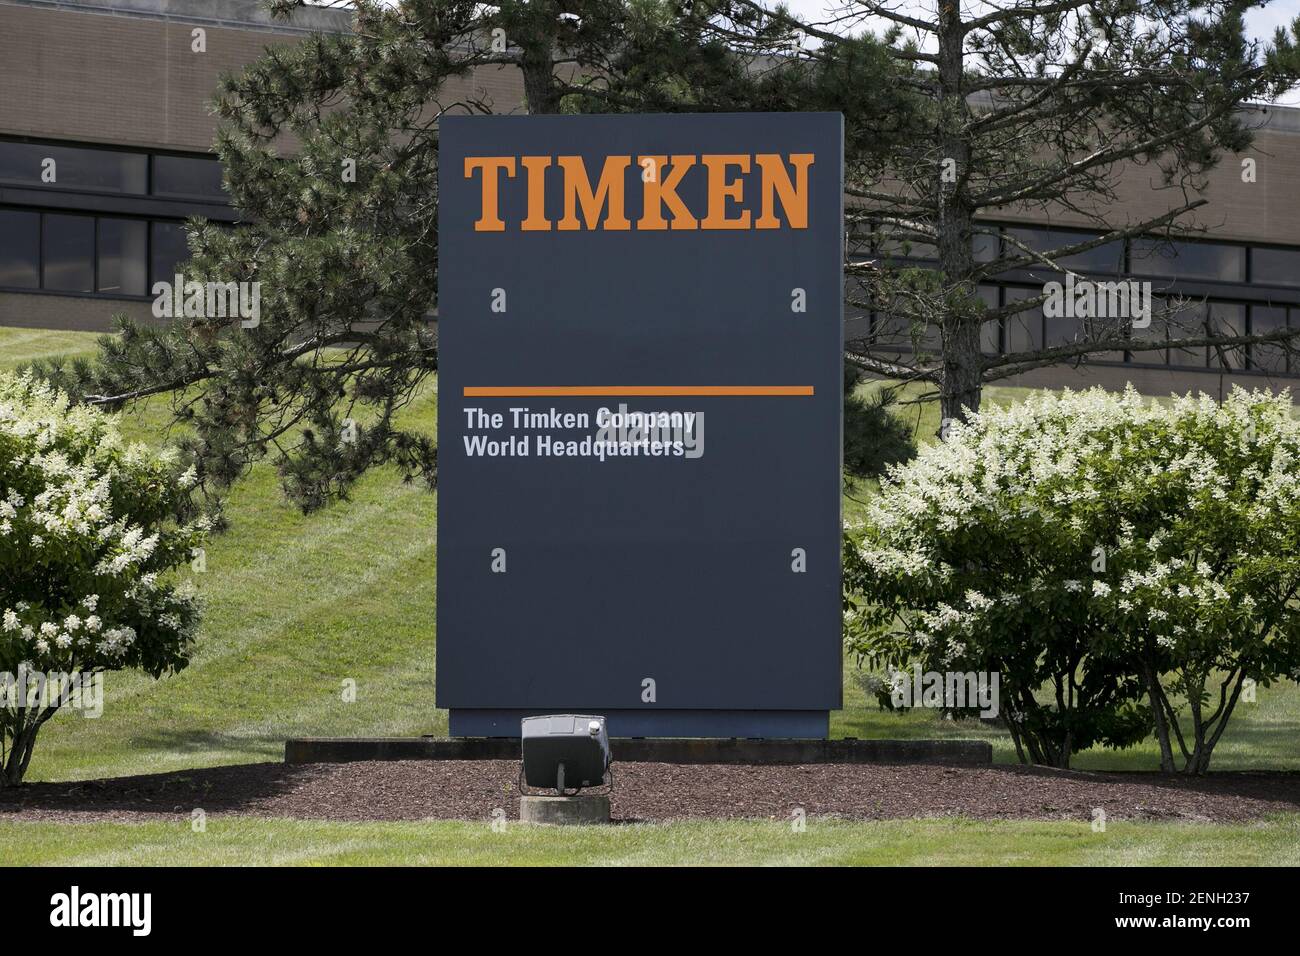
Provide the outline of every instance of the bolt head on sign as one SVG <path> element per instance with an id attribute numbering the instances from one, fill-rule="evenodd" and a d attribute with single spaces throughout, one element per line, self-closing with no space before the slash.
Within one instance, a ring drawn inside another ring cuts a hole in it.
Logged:
<path id="1" fill-rule="evenodd" d="M 842 374 L 842 120 L 839 114 L 785 114 L 445 117 L 439 135 L 439 463 L 437 704 L 450 709 L 452 734 L 517 735 L 520 717 L 540 713 L 601 713 L 613 736 L 825 736 L 828 710 L 841 706 L 840 533 Z M 492 554 L 508 553 L 508 572 L 494 574 Z M 655 694 L 643 694 L 645 675 L 653 675 Z"/>

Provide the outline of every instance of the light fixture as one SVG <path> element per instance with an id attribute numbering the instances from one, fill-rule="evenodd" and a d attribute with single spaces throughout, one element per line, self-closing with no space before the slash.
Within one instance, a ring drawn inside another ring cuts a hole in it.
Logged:
<path id="1" fill-rule="evenodd" d="M 529 787 L 552 790 L 561 795 L 604 784 L 611 760 L 611 755 L 605 720 L 602 716 L 566 714 L 523 718 L 521 726 L 524 783 Z"/>

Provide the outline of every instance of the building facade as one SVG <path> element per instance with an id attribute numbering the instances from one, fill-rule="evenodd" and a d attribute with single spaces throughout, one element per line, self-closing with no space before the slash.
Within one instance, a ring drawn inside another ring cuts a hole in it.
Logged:
<path id="1" fill-rule="evenodd" d="M 183 221 L 197 215 L 219 223 L 238 220 L 221 183 L 221 165 L 210 152 L 216 128 L 208 107 L 220 75 L 253 61 L 270 45 L 297 41 L 311 31 L 349 29 L 349 15 L 329 10 L 303 11 L 290 23 L 272 22 L 258 3 L 247 0 L 0 0 L 0 325 L 103 330 L 117 311 L 144 319 L 151 315 L 149 290 L 155 280 L 172 278 L 177 263 L 188 257 Z"/>
<path id="2" fill-rule="evenodd" d="M 312 32 L 342 32 L 351 28 L 347 10 L 301 9 L 290 22 L 271 21 L 257 0 L 0 0 L 0 325 L 105 330 L 117 311 L 148 319 L 153 281 L 170 278 L 187 254 L 183 224 L 192 215 L 223 223 L 239 220 L 221 186 L 221 167 L 210 152 L 216 123 L 208 108 L 220 75 L 255 60 L 270 45 L 296 42 Z M 1206 239 L 1163 245 L 1140 239 L 1093 250 L 1066 264 L 1098 280 L 1125 276 L 1151 281 L 1162 295 L 1193 300 L 1215 326 L 1253 332 L 1300 324 L 1300 109 L 1262 108 L 1249 116 L 1259 133 L 1249 155 L 1228 157 L 1211 173 L 1193 224 L 1204 226 Z M 1231 382 L 1285 384 L 1300 374 L 1300 363 L 1277 347 L 1255 346 L 1224 351 L 1169 349 L 1098 356 L 1077 367 L 1040 369 L 1005 380 L 1005 384 L 1121 387 L 1129 380 L 1148 393 L 1193 389 L 1219 392 Z M 1079 327 L 1037 311 L 986 327 L 985 349 L 1007 351 L 1068 341 Z M 1127 171 L 1117 206 L 1105 213 L 1117 225 L 1160 214 L 1176 204 L 1152 167 Z M 1065 214 L 1049 223 L 1011 209 L 993 225 L 1029 245 L 1058 246 L 1092 228 L 1086 219 Z M 523 81 L 511 68 L 488 68 L 461 81 L 475 98 L 491 102 L 498 113 L 523 110 Z M 990 306 L 1037 294 L 1053 276 L 1029 270 L 1006 275 L 980 290 Z M 847 338 L 872 333 L 871 316 L 849 316 Z M 924 262 L 924 249 L 909 255 Z"/>
<path id="3" fill-rule="evenodd" d="M 1300 108 L 1258 107 L 1244 114 L 1244 122 L 1257 131 L 1249 152 L 1225 157 L 1206 177 L 1201 196 L 1208 202 L 1179 221 L 1198 233 L 1193 240 L 1167 242 L 1153 237 L 1139 237 L 1108 244 L 1065 259 L 1060 264 L 1096 282 L 1130 279 L 1151 283 L 1157 308 L 1181 301 L 1180 323 L 1240 334 L 1257 334 L 1300 324 Z M 1300 375 L 1300 361 L 1276 345 L 1251 345 L 1219 350 L 1202 347 L 1097 354 L 1080 367 L 1054 366 L 1007 378 L 998 384 L 1084 387 L 1093 383 L 1121 389 L 1127 381 L 1151 395 L 1191 389 L 1220 394 L 1232 384 L 1286 386 Z M 1047 222 L 1039 215 L 1009 208 L 980 223 L 998 236 L 980 238 L 975 253 L 986 262 L 996 257 L 1007 236 L 1030 248 L 1048 250 L 1082 242 L 1102 235 L 1085 216 L 1064 211 Z M 1098 212 L 1116 229 L 1160 216 L 1185 201 L 1183 193 L 1164 184 L 1155 165 L 1125 169 L 1118 187 L 1118 201 Z M 987 353 L 1023 352 L 1068 343 L 1081 334 L 1081 320 L 1046 316 L 1040 308 L 984 327 L 983 346 Z M 1042 294 L 1046 282 L 1061 281 L 1063 276 L 1043 267 L 1006 273 L 978 290 L 990 308 Z M 847 339 L 876 333 L 890 341 L 889 318 L 862 314 L 848 317 Z M 927 263 L 928 249 L 911 246 L 904 258 L 921 267 Z M 1163 334 L 1158 321 L 1144 336 Z M 876 250 L 879 255 L 904 257 L 890 250 Z"/>

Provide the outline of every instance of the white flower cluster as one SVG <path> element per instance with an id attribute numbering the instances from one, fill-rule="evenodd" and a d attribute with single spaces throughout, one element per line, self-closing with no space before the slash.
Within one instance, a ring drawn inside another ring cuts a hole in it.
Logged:
<path id="1" fill-rule="evenodd" d="M 93 653 L 110 660 L 123 657 L 137 637 L 135 630 L 128 626 L 105 628 L 102 620 L 95 612 L 100 596 L 93 594 L 84 597 L 77 605 L 82 614 L 74 613 L 48 619 L 28 602 L 19 602 L 17 607 L 5 608 L 0 616 L 0 630 L 22 637 L 38 655 L 51 662 L 69 662 L 74 658 L 85 662 Z"/>
<path id="2" fill-rule="evenodd" d="M 175 562 L 159 562 L 161 532 L 147 529 L 142 522 L 157 524 L 165 508 L 162 497 L 168 487 L 194 483 L 193 472 L 175 476 L 174 453 L 153 454 L 142 445 L 123 447 L 112 417 L 86 407 L 70 407 L 65 396 L 28 376 L 0 373 L 0 441 L 8 452 L 0 462 L 0 576 L 5 582 L 5 593 L 25 598 L 0 609 L 0 633 L 21 642 L 21 652 L 36 663 L 90 667 L 119 665 L 139 639 L 135 627 L 148 620 L 180 641 L 187 640 L 198 610 L 196 594 L 158 585 L 158 574 Z M 207 528 L 204 522 L 170 532 L 187 542 Z M 132 511 L 136 504 L 114 505 L 157 498 L 152 511 Z"/>
<path id="3" fill-rule="evenodd" d="M 857 555 L 877 585 L 913 608 L 915 629 L 923 641 L 968 635 L 1029 602 L 1077 621 L 1084 614 L 1123 614 L 1169 640 L 1231 625 L 1256 607 L 1251 592 L 1272 573 L 1280 581 L 1300 574 L 1300 425 L 1292 414 L 1290 395 L 1236 388 L 1222 404 L 1206 395 L 1148 402 L 1130 388 L 1120 395 L 1099 389 L 1038 395 L 1006 408 L 995 407 L 949 427 L 946 440 L 923 448 L 914 461 L 892 468 L 867 510 Z M 1232 553 L 1211 564 L 1197 554 L 1209 542 Z M 1089 564 L 1096 553 L 1109 560 L 1110 573 Z"/>

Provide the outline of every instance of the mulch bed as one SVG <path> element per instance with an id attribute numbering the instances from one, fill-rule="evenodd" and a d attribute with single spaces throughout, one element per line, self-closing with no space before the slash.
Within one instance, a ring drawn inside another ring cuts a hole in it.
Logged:
<path id="1" fill-rule="evenodd" d="M 616 763 L 611 813 L 621 821 L 748 817 L 787 819 L 796 807 L 813 816 L 876 819 L 958 816 L 983 819 L 1091 820 L 1094 808 L 1103 808 L 1108 819 L 1244 821 L 1272 813 L 1300 811 L 1300 773 L 1220 773 L 1196 780 L 1156 774 L 1058 771 L 1015 766 L 971 767 L 904 765 L 691 766 L 655 763 Z M 519 764 L 512 760 L 367 762 L 286 766 L 275 762 L 72 783 L 38 783 L 0 792 L 0 821 L 139 821 L 184 815 L 199 807 L 207 813 L 352 821 L 453 819 L 490 820 L 496 807 L 516 817 Z"/>

